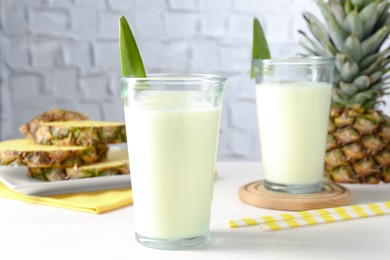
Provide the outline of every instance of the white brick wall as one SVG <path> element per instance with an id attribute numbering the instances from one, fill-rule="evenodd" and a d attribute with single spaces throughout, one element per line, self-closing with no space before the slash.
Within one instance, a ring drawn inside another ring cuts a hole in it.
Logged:
<path id="1" fill-rule="evenodd" d="M 319 14 L 312 0 L 45 0 L 0 0 L 0 87 L 0 140 L 21 136 L 17 132 L 19 125 L 36 115 L 53 107 L 75 109 L 89 114 L 91 118 L 98 120 L 123 120 L 122 104 L 119 98 L 119 88 L 118 18 L 122 13 L 126 16 L 133 29 L 148 72 L 216 73 L 228 76 L 222 117 L 219 150 L 219 160 L 235 159 L 256 160 L 260 157 L 255 108 L 254 84 L 249 78 L 252 30 L 252 20 L 255 15 L 261 20 L 270 43 L 272 56 L 291 56 L 299 51 L 297 29 L 305 26 L 301 14 L 304 9 Z"/>

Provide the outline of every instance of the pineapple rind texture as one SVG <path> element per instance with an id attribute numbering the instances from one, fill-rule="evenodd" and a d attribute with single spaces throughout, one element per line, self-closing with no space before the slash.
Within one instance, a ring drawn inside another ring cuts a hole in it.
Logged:
<path id="1" fill-rule="evenodd" d="M 70 121 L 66 122 L 62 122 L 44 123 L 38 126 L 35 133 L 32 135 L 32 139 L 36 144 L 49 145 L 72 146 L 72 145 L 79 146 L 95 146 L 101 144 L 110 144 L 126 142 L 126 133 L 125 124 L 123 123 L 99 122 L 91 121 L 73 122 Z"/>
<path id="2" fill-rule="evenodd" d="M 32 135 L 36 132 L 37 128 L 40 124 L 45 122 L 62 121 L 71 121 L 88 120 L 88 117 L 84 114 L 77 112 L 60 109 L 52 109 L 52 110 L 44 112 L 33 119 L 29 122 L 22 125 L 19 129 L 19 131 L 27 137 L 32 139 Z"/>
<path id="3" fill-rule="evenodd" d="M 390 118 L 384 115 L 377 116 L 378 112 L 371 109 L 367 109 L 359 115 L 352 118 L 348 125 L 343 126 L 332 132 L 328 132 L 327 150 L 325 160 L 325 164 L 326 172 L 333 181 L 345 183 L 368 183 L 373 184 L 381 182 L 390 182 L 388 170 L 390 163 L 390 131 L 388 131 L 388 125 L 390 125 Z M 368 120 L 375 120 L 375 122 L 367 123 L 367 125 L 375 124 L 376 128 L 368 127 L 361 130 L 361 116 Z M 352 114 L 349 108 L 337 113 L 333 110 L 333 115 Z M 338 118 L 330 116 L 330 121 L 333 122 Z M 373 112 L 376 116 L 371 116 Z M 341 131 L 345 134 L 340 134 Z"/>
<path id="4" fill-rule="evenodd" d="M 111 151 L 109 154 L 108 160 L 106 161 L 80 167 L 76 166 L 68 168 L 63 169 L 59 168 L 29 168 L 28 175 L 33 178 L 45 181 L 49 181 L 68 180 L 86 178 L 105 176 L 120 175 L 130 174 L 128 157 L 126 151 Z"/>
<path id="5" fill-rule="evenodd" d="M 105 145 L 101 145 L 94 147 L 69 146 L 65 147 L 57 146 L 47 146 L 31 144 L 29 140 L 25 139 L 17 139 L 1 142 L 0 143 L 0 165 L 18 166 L 23 165 L 30 167 L 52 167 L 63 168 L 72 167 L 75 165 L 86 165 L 101 161 L 107 157 L 108 147 Z"/>
<path id="6" fill-rule="evenodd" d="M 327 148 L 325 163 L 325 178 L 342 183 L 364 183 L 375 184 L 381 182 L 390 182 L 390 118 L 379 110 L 378 105 L 382 103 L 382 99 L 390 85 L 388 78 L 390 59 L 390 47 L 383 45 L 388 37 L 390 28 L 389 0 L 370 1 L 316 0 L 326 23 L 325 25 L 311 13 L 305 11 L 304 16 L 312 35 L 299 31 L 305 40 L 302 45 L 306 52 L 305 56 L 333 56 L 335 60 L 335 70 L 333 80 L 332 105 L 328 129 Z"/>
<path id="7" fill-rule="evenodd" d="M 29 168 L 28 175 L 33 178 L 48 181 L 66 180 L 86 178 L 105 176 L 122 175 L 130 173 L 129 169 L 129 165 L 128 161 L 122 161 L 117 163 L 112 163 L 112 166 L 107 166 L 100 168 L 99 167 L 88 169 L 83 169 L 82 167 L 78 168 L 77 167 L 64 169 L 58 168 Z"/>

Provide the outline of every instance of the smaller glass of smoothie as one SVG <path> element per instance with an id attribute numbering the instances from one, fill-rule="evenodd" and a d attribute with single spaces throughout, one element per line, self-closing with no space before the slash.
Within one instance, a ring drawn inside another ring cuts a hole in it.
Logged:
<path id="1" fill-rule="evenodd" d="M 148 75 L 148 78 L 122 78 L 121 82 L 124 105 L 134 206 L 136 239 L 140 243 L 148 247 L 162 249 L 183 249 L 205 245 L 209 240 L 209 229 L 213 187 L 215 176 L 215 165 L 219 132 L 221 108 L 225 78 L 214 75 L 165 75 Z"/>
<path id="2" fill-rule="evenodd" d="M 334 66 L 333 58 L 317 57 L 303 58 L 256 60 L 253 61 L 256 83 L 256 95 L 257 111 L 260 137 L 262 164 L 264 176 L 264 186 L 268 189 L 273 191 L 299 194 L 320 192 L 323 187 L 324 159 L 325 155 L 328 119 L 331 100 L 332 82 L 332 77 Z"/>

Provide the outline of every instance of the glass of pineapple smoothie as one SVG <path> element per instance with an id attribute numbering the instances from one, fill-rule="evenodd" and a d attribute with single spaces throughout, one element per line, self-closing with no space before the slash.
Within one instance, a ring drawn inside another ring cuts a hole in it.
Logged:
<path id="1" fill-rule="evenodd" d="M 161 249 L 182 249 L 194 247 L 206 244 L 209 240 L 209 228 L 216 156 L 219 131 L 221 108 L 225 78 L 214 75 L 148 75 L 148 78 L 121 78 L 127 133 L 131 176 L 134 204 L 136 239 L 141 244 L 149 247 Z"/>
<path id="2" fill-rule="evenodd" d="M 321 191 L 323 184 L 323 174 L 329 110 L 330 108 L 334 62 L 332 58 L 319 57 L 307 58 L 276 59 L 264 60 L 253 60 L 256 84 L 256 95 L 257 111 L 260 137 L 262 164 L 264 176 L 264 186 L 268 189 L 273 191 L 291 193 L 313 193 Z"/>

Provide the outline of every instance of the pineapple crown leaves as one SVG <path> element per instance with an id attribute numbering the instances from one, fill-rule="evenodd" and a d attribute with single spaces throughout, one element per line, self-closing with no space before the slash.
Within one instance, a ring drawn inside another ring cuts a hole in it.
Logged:
<path id="1" fill-rule="evenodd" d="M 253 25 L 253 39 L 252 54 L 252 58 L 253 60 L 262 59 L 270 59 L 271 57 L 267 41 L 264 34 L 263 28 L 262 28 L 261 24 L 257 18 L 254 18 Z M 251 78 L 254 78 L 254 66 L 252 63 L 251 72 Z"/>
<path id="2" fill-rule="evenodd" d="M 119 40 L 120 48 L 121 71 L 122 77 L 128 77 L 132 76 L 133 77 L 146 78 L 146 75 L 142 59 L 136 43 L 135 39 L 128 23 L 125 17 L 121 16 L 119 20 L 120 30 Z"/>
<path id="3" fill-rule="evenodd" d="M 336 61 L 336 68 L 333 79 L 334 84 L 333 97 L 333 102 L 343 106 L 352 106 L 355 102 L 359 102 L 362 106 L 369 107 L 379 103 L 378 99 L 388 93 L 384 91 L 389 87 L 388 76 L 389 69 L 387 69 L 390 59 L 390 47 L 383 48 L 383 44 L 389 35 L 390 27 L 390 17 L 389 10 L 390 4 L 388 0 L 329 0 L 326 2 L 323 0 L 315 0 L 325 20 L 325 24 L 309 12 L 305 12 L 303 16 L 307 23 L 311 36 L 302 31 L 298 31 L 303 37 L 301 44 L 306 51 L 308 55 L 322 56 L 326 55 L 335 57 Z"/>

